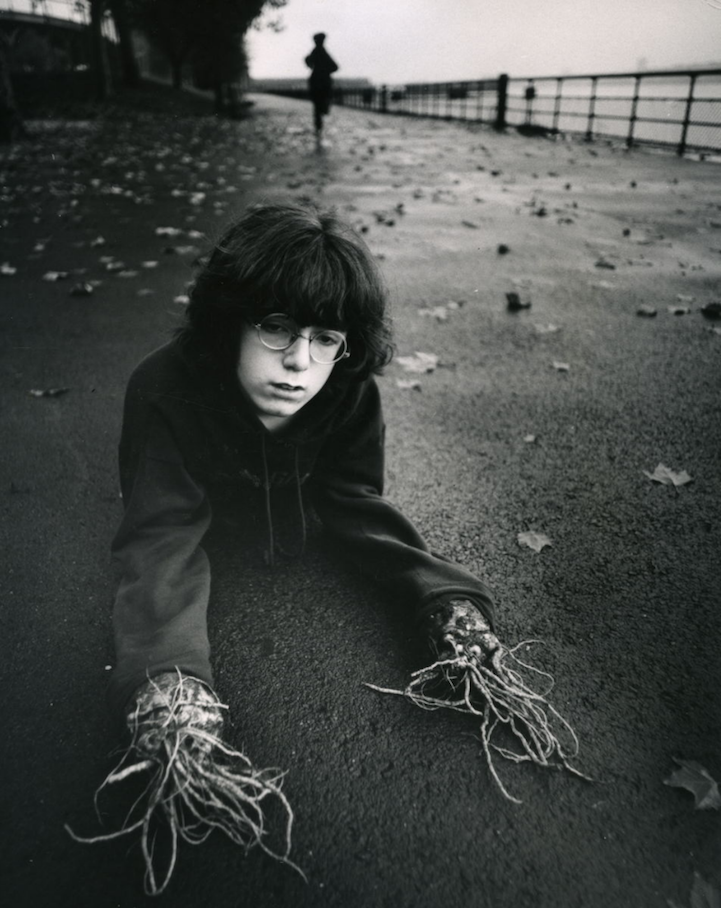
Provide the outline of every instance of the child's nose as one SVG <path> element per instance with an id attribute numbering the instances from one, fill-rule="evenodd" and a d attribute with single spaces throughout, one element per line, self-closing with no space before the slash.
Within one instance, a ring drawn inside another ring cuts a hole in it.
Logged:
<path id="1" fill-rule="evenodd" d="M 308 369 L 310 365 L 310 338 L 299 335 L 290 347 L 286 348 L 284 352 L 284 366 L 295 371 L 304 371 Z"/>

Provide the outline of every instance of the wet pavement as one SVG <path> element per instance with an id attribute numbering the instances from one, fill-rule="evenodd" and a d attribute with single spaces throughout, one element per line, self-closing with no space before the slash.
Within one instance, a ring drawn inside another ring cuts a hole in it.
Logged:
<path id="1" fill-rule="evenodd" d="M 115 458 L 125 380 L 136 362 L 165 339 L 179 320 L 196 262 L 232 215 L 256 199 L 309 198 L 338 207 L 362 232 L 383 266 L 391 292 L 399 355 L 425 352 L 439 358 L 432 373 L 408 373 L 397 360 L 381 380 L 388 427 L 388 495 L 412 517 L 434 548 L 479 573 L 496 592 L 500 635 L 508 643 L 542 638 L 531 658 L 555 677 L 554 701 L 582 740 L 578 764 L 598 782 L 503 763 L 498 769 L 522 806 L 503 800 L 479 754 L 478 729 L 468 717 L 427 713 L 363 688 L 363 681 L 401 687 L 427 657 L 404 613 L 339 567 L 318 539 L 305 562 L 274 571 L 236 568 L 232 549 L 217 550 L 211 621 L 218 690 L 230 707 L 232 740 L 261 764 L 282 766 L 296 818 L 293 855 L 309 882 L 255 850 L 247 856 L 221 838 L 182 851 L 173 884 L 158 901 L 176 905 L 396 908 L 531 908 L 690 905 L 695 876 L 721 889 L 719 811 L 695 809 L 692 793 L 664 785 L 678 758 L 695 761 L 721 780 L 718 551 L 721 504 L 721 322 L 704 317 L 700 308 L 719 299 L 721 268 L 721 194 L 718 165 L 614 147 L 496 134 L 484 128 L 334 108 L 322 147 L 316 146 L 306 103 L 258 96 L 247 120 L 218 121 L 201 100 L 172 104 L 161 94 L 103 117 L 70 124 L 33 124 L 34 139 L 1 153 L 0 306 L 3 534 L 2 683 L 4 705 L 2 887 L 12 905 L 85 908 L 144 905 L 140 856 L 130 841 L 85 847 L 70 841 L 62 825 L 97 833 L 91 793 L 110 768 L 117 737 L 105 712 L 103 688 L 112 657 L 109 614 L 114 586 L 107 548 L 120 516 Z M 650 480 L 659 463 L 693 480 L 677 487 Z M 544 533 L 552 543 L 538 553 L 518 543 L 519 532 Z M 531 307 L 508 311 L 508 293 Z"/>

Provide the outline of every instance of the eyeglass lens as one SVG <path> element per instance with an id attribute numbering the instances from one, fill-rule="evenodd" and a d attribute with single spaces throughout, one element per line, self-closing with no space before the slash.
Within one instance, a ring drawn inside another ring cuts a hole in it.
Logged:
<path id="1" fill-rule="evenodd" d="M 259 337 L 262 343 L 267 347 L 274 350 L 282 350 L 290 347 L 301 333 L 295 322 L 287 316 L 279 315 L 270 315 L 263 319 L 257 326 Z M 310 345 L 310 355 L 318 363 L 329 364 L 342 358 L 346 350 L 346 339 L 341 333 L 328 328 L 311 336 Z"/>

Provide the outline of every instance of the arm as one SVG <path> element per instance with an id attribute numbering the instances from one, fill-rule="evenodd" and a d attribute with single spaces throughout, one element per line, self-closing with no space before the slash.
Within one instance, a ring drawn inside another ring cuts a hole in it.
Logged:
<path id="1" fill-rule="evenodd" d="M 402 513 L 383 497 L 384 429 L 379 392 L 372 379 L 364 388 L 356 411 L 349 423 L 326 446 L 319 459 L 317 477 L 314 483 L 314 503 L 323 523 L 351 559 L 363 572 L 377 580 L 392 594 L 411 604 L 418 619 L 422 620 L 444 603 L 456 599 L 469 599 L 492 623 L 493 605 L 488 588 L 468 570 L 430 551 L 415 527 Z"/>
<path id="2" fill-rule="evenodd" d="M 127 408 L 120 451 L 121 481 L 126 511 L 111 548 L 121 573 L 113 611 L 116 664 L 110 680 L 109 696 L 113 712 L 121 714 L 135 691 L 151 676 L 177 669 L 212 685 L 206 619 L 210 579 L 208 560 L 200 544 L 211 520 L 210 506 L 202 489 L 190 477 L 171 435 L 161 418 L 148 408 L 137 421 Z"/>

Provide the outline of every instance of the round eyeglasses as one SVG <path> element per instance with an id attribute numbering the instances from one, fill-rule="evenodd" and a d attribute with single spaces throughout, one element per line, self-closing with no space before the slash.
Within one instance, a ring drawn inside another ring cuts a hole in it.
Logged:
<path id="1" fill-rule="evenodd" d="M 331 364 L 350 356 L 346 337 L 341 332 L 329 329 L 323 329 L 312 335 L 303 335 L 294 320 L 288 316 L 280 313 L 275 313 L 265 317 L 259 322 L 253 324 L 257 331 L 261 343 L 269 349 L 279 351 L 289 348 L 300 336 L 309 340 L 309 349 L 311 358 L 318 364 Z"/>

